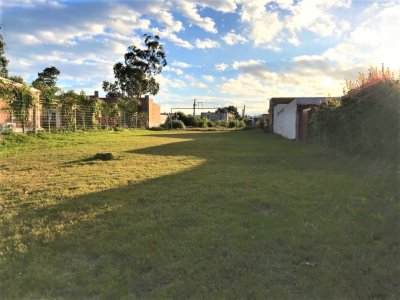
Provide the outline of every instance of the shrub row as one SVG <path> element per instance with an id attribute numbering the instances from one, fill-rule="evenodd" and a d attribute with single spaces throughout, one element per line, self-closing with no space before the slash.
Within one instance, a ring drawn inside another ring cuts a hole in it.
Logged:
<path id="1" fill-rule="evenodd" d="M 312 113 L 309 124 L 309 137 L 311 141 L 327 145 L 354 154 L 368 155 L 379 158 L 398 159 L 399 157 L 400 103 L 400 85 L 399 81 L 384 81 L 367 87 L 350 92 L 337 101 L 331 101 L 323 105 Z"/>
<path id="2" fill-rule="evenodd" d="M 182 128 L 191 127 L 204 128 L 219 127 L 234 128 L 236 127 L 241 128 L 245 126 L 245 123 L 242 121 L 229 121 L 221 120 L 214 122 L 206 118 L 196 117 L 192 116 L 188 116 L 182 112 L 177 112 L 176 115 L 177 119 L 173 120 L 172 125 L 173 128 Z M 165 127 L 169 127 L 171 125 L 169 119 L 165 122 Z"/>

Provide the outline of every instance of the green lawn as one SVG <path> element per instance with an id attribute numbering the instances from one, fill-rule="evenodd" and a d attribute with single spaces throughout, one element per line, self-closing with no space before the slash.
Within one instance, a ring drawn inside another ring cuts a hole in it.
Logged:
<path id="1" fill-rule="evenodd" d="M 105 298 L 109 299 L 134 298 L 207 298 L 333 299 L 400 298 L 400 226 L 399 183 L 396 171 L 399 162 L 387 164 L 339 155 L 325 149 L 293 142 L 254 130 L 246 131 L 153 132 L 149 131 L 104 132 L 45 135 L 25 138 L 23 142 L 0 142 L 0 298 Z M 110 161 L 86 161 L 97 152 L 112 152 L 117 159 Z"/>

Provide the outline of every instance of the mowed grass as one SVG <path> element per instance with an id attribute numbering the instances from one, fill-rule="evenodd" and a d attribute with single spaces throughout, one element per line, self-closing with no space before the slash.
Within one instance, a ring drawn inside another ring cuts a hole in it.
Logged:
<path id="1" fill-rule="evenodd" d="M 1 212 L 0 269 L 0 298 L 104 298 L 111 299 L 174 298 L 209 298 L 332 299 L 400 298 L 400 213 L 397 162 L 387 164 L 339 155 L 328 150 L 294 142 L 253 129 L 253 131 L 179 132 L 128 131 L 44 135 L 26 138 L 24 142 L 13 142 L 0 146 L 0 208 Z M 86 161 L 98 152 L 112 152 L 117 159 L 110 161 Z"/>

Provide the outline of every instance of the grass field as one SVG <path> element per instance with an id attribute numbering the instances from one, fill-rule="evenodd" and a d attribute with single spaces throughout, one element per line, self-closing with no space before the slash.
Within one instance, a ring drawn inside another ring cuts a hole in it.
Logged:
<path id="1" fill-rule="evenodd" d="M 208 298 L 332 299 L 400 298 L 400 213 L 397 162 L 387 164 L 339 155 L 325 149 L 296 143 L 254 129 L 253 131 L 178 132 L 129 131 L 42 135 L 0 144 L 0 213 L 0 298 L 102 298 L 113 299 L 136 298 Z M 87 161 L 98 152 L 112 152 L 117 159 L 110 161 Z"/>

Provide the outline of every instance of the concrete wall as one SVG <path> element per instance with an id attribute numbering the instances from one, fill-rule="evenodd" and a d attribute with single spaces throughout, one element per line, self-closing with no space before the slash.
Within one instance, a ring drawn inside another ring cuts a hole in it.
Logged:
<path id="1" fill-rule="evenodd" d="M 277 104 L 274 108 L 273 128 L 274 132 L 285 137 L 289 139 L 296 139 L 297 117 L 297 101 L 293 100 L 288 104 Z"/>
<path id="2" fill-rule="evenodd" d="M 212 122 L 216 122 L 222 120 L 223 120 L 227 122 L 229 121 L 229 115 L 228 113 L 224 113 L 206 112 L 201 112 L 201 117 L 206 118 L 212 121 Z"/>

